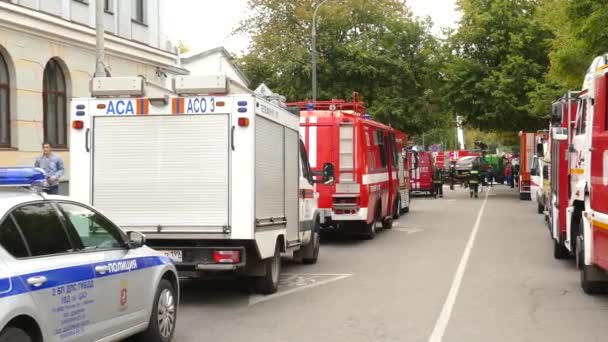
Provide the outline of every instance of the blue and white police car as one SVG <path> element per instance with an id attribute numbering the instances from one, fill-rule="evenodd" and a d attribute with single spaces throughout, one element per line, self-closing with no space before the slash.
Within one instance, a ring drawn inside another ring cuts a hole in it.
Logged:
<path id="1" fill-rule="evenodd" d="M 137 232 L 125 233 L 107 218 L 93 208 L 63 196 L 48 195 L 32 190 L 31 186 L 45 179 L 44 170 L 32 168 L 0 168 L 0 342 L 93 341 L 114 341 L 135 335 L 146 341 L 168 342 L 172 339 L 176 323 L 179 287 L 176 269 L 170 259 L 145 246 L 145 237 Z"/>

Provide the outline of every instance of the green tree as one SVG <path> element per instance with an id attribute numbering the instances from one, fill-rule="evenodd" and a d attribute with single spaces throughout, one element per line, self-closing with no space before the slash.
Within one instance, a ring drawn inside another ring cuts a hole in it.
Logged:
<path id="1" fill-rule="evenodd" d="M 551 28 L 555 36 L 551 44 L 551 50 L 550 54 L 551 64 L 548 81 L 553 83 L 561 92 L 581 88 L 585 72 L 591 63 L 594 57 L 608 52 L 608 32 L 605 27 L 608 20 L 608 0 L 578 0 L 574 1 L 564 0 L 543 0 L 540 12 L 540 17 L 544 24 Z"/>
<path id="2" fill-rule="evenodd" d="M 444 83 L 442 90 L 444 104 L 451 106 L 455 113 L 464 117 L 466 125 L 488 131 L 516 131 L 523 128 L 536 128 L 545 126 L 545 111 L 534 111 L 530 100 L 544 83 L 549 64 L 549 49 L 553 33 L 539 21 L 537 13 L 538 2 L 533 0 L 458 0 L 462 15 L 459 30 L 450 37 L 449 44 L 452 51 L 452 57 L 446 67 Z"/>
<path id="3" fill-rule="evenodd" d="M 401 1 L 389 0 L 331 0 L 319 10 L 317 17 L 318 29 L 317 43 L 319 99 L 350 98 L 352 91 L 360 92 L 372 117 L 413 134 L 421 132 L 433 127 L 440 127 L 451 124 L 450 116 L 441 110 L 438 92 L 441 77 L 440 72 L 443 61 L 439 42 L 430 34 L 431 22 L 415 19 Z M 255 85 L 263 82 L 292 101 L 311 98 L 311 27 L 314 1 L 266 0 L 249 0 L 249 5 L 256 15 L 243 23 L 237 31 L 249 34 L 252 42 L 248 54 L 239 59 L 240 64 Z"/>

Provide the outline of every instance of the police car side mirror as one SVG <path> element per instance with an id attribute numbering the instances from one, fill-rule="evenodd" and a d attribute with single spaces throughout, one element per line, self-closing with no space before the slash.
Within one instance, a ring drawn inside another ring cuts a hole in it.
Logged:
<path id="1" fill-rule="evenodd" d="M 335 180 L 335 171 L 334 167 L 332 163 L 325 163 L 323 169 L 322 174 L 322 178 L 319 182 L 318 180 L 317 183 L 321 183 L 326 185 L 330 185 L 334 184 Z"/>
<path id="2" fill-rule="evenodd" d="M 134 231 L 129 231 L 127 234 L 129 247 L 132 249 L 136 249 L 144 246 L 146 242 L 146 237 L 142 233 Z"/>

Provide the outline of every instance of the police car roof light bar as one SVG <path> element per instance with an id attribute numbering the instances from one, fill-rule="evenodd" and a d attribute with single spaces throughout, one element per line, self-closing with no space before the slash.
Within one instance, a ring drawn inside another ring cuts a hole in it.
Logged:
<path id="1" fill-rule="evenodd" d="M 0 187 L 23 187 L 42 186 L 46 179 L 46 175 L 43 169 L 32 167 L 4 167 L 0 169 Z"/>

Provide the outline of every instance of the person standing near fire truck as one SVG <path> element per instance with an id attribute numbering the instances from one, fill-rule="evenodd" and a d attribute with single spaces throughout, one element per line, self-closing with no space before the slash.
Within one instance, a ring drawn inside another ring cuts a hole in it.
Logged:
<path id="1" fill-rule="evenodd" d="M 473 198 L 473 197 L 478 198 L 479 187 L 480 179 L 480 170 L 479 172 L 480 167 L 478 163 L 474 163 L 473 167 L 470 173 L 468 181 L 470 192 L 470 197 Z"/>
<path id="2" fill-rule="evenodd" d="M 433 180 L 433 185 L 434 191 L 433 189 L 433 194 L 435 198 L 439 195 L 439 197 L 443 198 L 443 182 L 442 184 L 443 175 L 442 168 L 438 167 L 434 167 Z"/>

